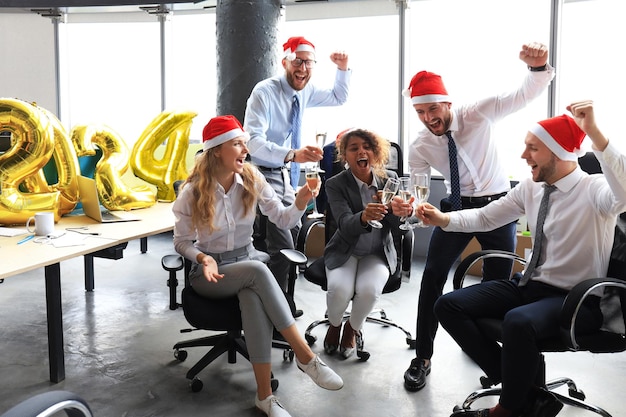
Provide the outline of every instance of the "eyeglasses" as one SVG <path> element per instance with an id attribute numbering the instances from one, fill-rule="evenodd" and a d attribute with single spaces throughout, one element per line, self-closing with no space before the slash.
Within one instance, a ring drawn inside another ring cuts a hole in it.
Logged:
<path id="1" fill-rule="evenodd" d="M 300 67 L 303 63 L 306 67 L 306 68 L 310 69 L 314 67 L 316 63 L 316 60 L 305 60 L 298 58 L 296 58 L 290 61 L 293 67 Z"/>

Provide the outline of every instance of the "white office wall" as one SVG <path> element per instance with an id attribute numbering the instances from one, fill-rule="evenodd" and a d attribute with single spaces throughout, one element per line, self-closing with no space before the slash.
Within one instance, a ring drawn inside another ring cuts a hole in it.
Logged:
<path id="1" fill-rule="evenodd" d="M 54 26 L 50 18 L 45 18 L 33 13 L 0 13 L 0 98 L 16 98 L 35 103 L 57 115 L 55 61 L 54 50 Z"/>

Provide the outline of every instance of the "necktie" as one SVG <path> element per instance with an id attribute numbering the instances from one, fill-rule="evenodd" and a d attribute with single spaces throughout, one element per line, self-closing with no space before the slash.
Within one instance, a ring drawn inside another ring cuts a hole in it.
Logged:
<path id="1" fill-rule="evenodd" d="M 458 168 L 457 153 L 457 149 L 453 139 L 450 130 L 445 134 L 448 138 L 448 149 L 449 153 L 451 192 L 449 199 L 453 210 L 460 210 L 462 207 L 460 191 L 460 181 Z"/>
<path id="2" fill-rule="evenodd" d="M 298 94 L 294 95 L 291 113 L 291 148 L 295 150 L 299 149 L 301 145 L 301 129 L 300 106 Z M 300 164 L 292 161 L 290 168 L 290 180 L 291 184 L 294 189 L 298 186 L 300 175 Z"/>
<path id="3" fill-rule="evenodd" d="M 527 284 L 534 270 L 538 264 L 541 252 L 543 240 L 543 225 L 548 211 L 549 195 L 557 188 L 553 185 L 544 184 L 544 193 L 540 205 L 537 218 L 536 231 L 531 259 L 525 270 L 522 278 L 518 284 L 518 286 L 523 286 Z"/>

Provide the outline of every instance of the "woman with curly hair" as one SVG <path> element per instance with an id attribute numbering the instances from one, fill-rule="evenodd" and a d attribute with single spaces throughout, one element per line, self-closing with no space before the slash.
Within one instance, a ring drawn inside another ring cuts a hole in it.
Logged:
<path id="1" fill-rule="evenodd" d="M 257 385 L 255 406 L 270 417 L 290 417 L 288 413 L 271 391 L 271 355 L 273 328 L 277 329 L 294 350 L 298 368 L 309 375 L 320 387 L 332 390 L 340 389 L 343 385 L 342 379 L 313 353 L 307 343 L 299 333 L 287 302 L 273 275 L 264 263 L 270 257 L 252 247 L 252 235 L 257 203 L 263 214 L 282 227 L 289 229 L 299 221 L 313 195 L 306 185 L 298 193 L 293 205 L 285 207 L 260 172 L 246 161 L 248 136 L 234 116 L 219 116 L 210 120 L 203 131 L 203 152 L 197 158 L 192 172 L 185 182 L 173 208 L 175 216 L 174 245 L 177 252 L 194 262 L 189 275 L 191 285 L 199 295 L 209 298 L 222 298 L 237 295 L 239 299 L 244 333 Z"/>
<path id="2" fill-rule="evenodd" d="M 325 247 L 324 257 L 327 279 L 327 308 L 330 325 L 324 341 L 325 351 L 330 354 L 339 349 L 342 356 L 349 359 L 356 347 L 356 337 L 360 332 L 363 324 L 379 298 L 388 279 L 390 271 L 396 271 L 397 257 L 391 231 L 399 227 L 399 218 L 392 214 L 388 207 L 378 201 L 377 190 L 382 189 L 388 177 L 397 178 L 397 173 L 384 169 L 389 157 L 390 143 L 371 131 L 360 129 L 352 129 L 343 134 L 338 143 L 338 156 L 348 169 L 326 180 L 326 190 L 331 217 L 335 219 L 337 229 Z M 352 305 L 350 318 L 346 321 L 340 338 L 343 316 L 351 300 Z M 381 221 L 383 228 L 373 228 L 368 222 L 374 220 Z"/>

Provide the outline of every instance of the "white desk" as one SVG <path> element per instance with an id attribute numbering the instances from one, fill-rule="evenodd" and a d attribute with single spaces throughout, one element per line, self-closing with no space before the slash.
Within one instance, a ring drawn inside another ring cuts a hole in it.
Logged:
<path id="1" fill-rule="evenodd" d="M 172 203 L 157 203 L 153 207 L 132 211 L 143 220 L 132 222 L 127 222 L 100 224 L 85 216 L 77 216 L 63 217 L 55 226 L 55 231 L 64 231 L 66 227 L 88 226 L 90 232 L 98 232 L 101 236 L 87 236 L 84 240 L 83 245 L 58 248 L 47 244 L 38 244 L 32 240 L 20 245 L 16 243 L 25 236 L 9 237 L 0 237 L 0 251 L 2 259 L 0 263 L 0 279 L 6 278 L 43 267 L 45 272 L 50 376 L 51 382 L 59 382 L 65 379 L 64 351 L 60 275 L 60 262 L 86 254 L 86 267 L 88 256 L 94 252 L 105 249 L 136 239 L 143 239 L 149 236 L 172 230 L 174 223 L 174 216 L 172 212 Z M 86 289 L 88 289 L 87 274 L 86 270 Z"/>

